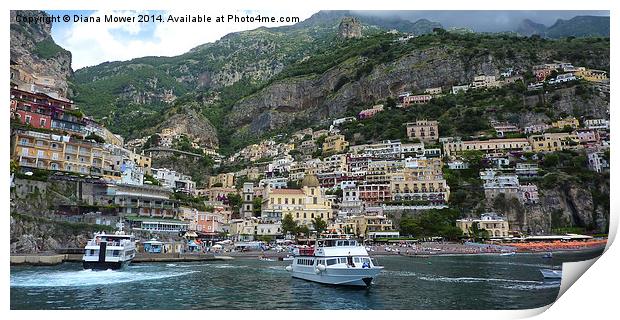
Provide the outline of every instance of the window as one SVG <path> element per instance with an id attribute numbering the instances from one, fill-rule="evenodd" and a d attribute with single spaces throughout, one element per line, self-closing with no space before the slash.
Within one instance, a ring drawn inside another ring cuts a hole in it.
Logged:
<path id="1" fill-rule="evenodd" d="M 46 120 L 44 119 L 40 119 L 40 127 L 45 127 L 46 123 Z"/>
<path id="2" fill-rule="evenodd" d="M 30 124 L 31 122 L 31 116 L 27 115 L 25 117 L 25 122 L 26 124 Z"/>

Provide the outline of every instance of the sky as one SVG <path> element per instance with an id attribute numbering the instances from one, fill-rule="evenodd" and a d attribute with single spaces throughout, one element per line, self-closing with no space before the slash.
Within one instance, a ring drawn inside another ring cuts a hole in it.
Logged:
<path id="1" fill-rule="evenodd" d="M 54 23 L 52 29 L 52 37 L 58 45 L 72 52 L 72 68 L 76 70 L 86 66 L 96 65 L 108 61 L 129 60 L 135 58 L 147 56 L 174 56 L 182 54 L 199 45 L 217 40 L 229 33 L 238 31 L 255 29 L 262 26 L 273 27 L 292 23 L 140 23 L 136 22 L 112 23 L 95 23 L 73 22 L 74 15 L 103 17 L 108 14 L 112 14 L 116 16 L 136 16 L 140 14 L 161 14 L 164 18 L 171 14 L 177 16 L 183 16 L 188 14 L 213 16 L 216 14 L 205 11 L 95 11 L 53 11 L 46 11 L 52 15 L 70 15 L 72 21 Z M 217 12 L 217 15 L 226 14 L 249 15 L 254 16 L 258 14 L 277 17 L 286 16 L 297 16 L 303 21 L 312 15 L 314 11 L 299 11 L 243 11 Z"/>
<path id="2" fill-rule="evenodd" d="M 273 27 L 292 23 L 132 23 L 95 23 L 73 22 L 74 16 L 97 16 L 102 17 L 107 14 L 118 16 L 136 16 L 140 14 L 161 14 L 164 18 L 171 14 L 177 16 L 203 14 L 210 16 L 225 14 L 274 16 L 272 17 L 292 16 L 299 17 L 302 22 L 317 11 L 310 9 L 289 10 L 283 11 L 254 11 L 208 12 L 207 10 L 187 11 L 46 11 L 54 15 L 70 15 L 72 21 L 53 23 L 52 35 L 56 43 L 72 52 L 72 66 L 74 70 L 108 61 L 128 60 L 146 56 L 174 56 L 182 54 L 199 45 L 216 41 L 228 33 L 254 29 L 262 26 Z M 412 21 L 424 18 L 439 22 L 445 27 L 467 27 L 480 32 L 513 31 L 521 21 L 526 18 L 550 26 L 559 18 L 568 19 L 578 15 L 602 15 L 609 16 L 609 11 L 447 11 L 355 11 L 355 13 L 382 16 L 398 17 Z"/>

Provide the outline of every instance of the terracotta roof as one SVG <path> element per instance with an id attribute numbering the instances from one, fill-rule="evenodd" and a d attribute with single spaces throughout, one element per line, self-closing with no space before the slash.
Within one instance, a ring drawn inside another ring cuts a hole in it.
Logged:
<path id="1" fill-rule="evenodd" d="M 275 194 L 304 194 L 303 190 L 299 189 L 272 189 L 270 193 Z"/>

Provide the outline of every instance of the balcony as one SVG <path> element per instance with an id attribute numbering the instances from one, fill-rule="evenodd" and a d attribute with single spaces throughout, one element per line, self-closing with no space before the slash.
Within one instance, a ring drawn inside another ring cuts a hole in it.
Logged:
<path id="1" fill-rule="evenodd" d="M 19 144 L 21 146 L 33 147 L 35 145 L 31 142 L 23 141 L 20 141 Z"/>
<path id="2" fill-rule="evenodd" d="M 73 148 L 66 148 L 65 151 L 65 153 L 78 154 L 78 150 Z"/>

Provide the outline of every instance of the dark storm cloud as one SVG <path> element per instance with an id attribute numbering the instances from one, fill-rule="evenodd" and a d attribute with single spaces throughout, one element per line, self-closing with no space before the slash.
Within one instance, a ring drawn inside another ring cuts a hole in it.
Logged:
<path id="1" fill-rule="evenodd" d="M 609 16 L 609 11 L 508 11 L 504 10 L 500 11 L 432 11 L 355 11 L 356 14 L 384 17 L 397 17 L 411 21 L 415 21 L 422 18 L 441 23 L 445 28 L 456 27 L 467 27 L 479 32 L 489 32 L 514 31 L 521 22 L 525 19 L 529 19 L 537 23 L 541 23 L 547 26 L 551 26 L 559 19 L 570 19 L 576 16 L 586 15 L 595 16 Z"/>

